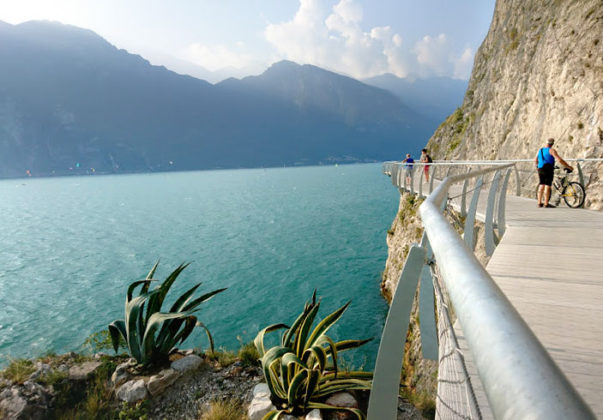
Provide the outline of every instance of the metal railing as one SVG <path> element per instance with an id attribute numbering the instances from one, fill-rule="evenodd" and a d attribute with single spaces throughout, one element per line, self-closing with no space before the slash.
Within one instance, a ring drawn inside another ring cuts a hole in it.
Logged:
<path id="1" fill-rule="evenodd" d="M 510 174 L 515 172 L 516 192 L 520 185 L 516 163 L 496 162 L 470 162 L 472 166 L 489 166 L 486 168 L 448 176 L 434 189 L 433 172 L 428 189 L 430 194 L 419 209 L 424 228 L 422 243 L 411 247 L 390 306 L 376 362 L 372 392 L 369 398 L 368 420 L 395 419 L 399 385 L 406 336 L 412 304 L 418 284 L 421 279 L 420 301 L 424 299 L 423 294 L 433 294 L 433 267 L 436 263 L 471 352 L 494 417 L 498 419 L 532 418 L 537 419 L 577 419 L 596 418 L 592 412 L 472 252 L 474 248 L 473 228 L 480 190 L 484 184 L 490 183 L 484 219 L 486 250 L 490 256 L 495 246 L 494 227 L 501 237 L 505 229 L 505 200 Z M 462 182 L 460 212 L 465 218 L 465 239 L 461 238 L 441 213 L 451 193 L 450 186 Z M 413 183 L 414 171 L 405 172 L 403 163 L 385 162 L 384 170 L 400 190 L 423 195 L 423 182 Z M 424 328 L 429 342 L 429 332 L 434 321 L 423 315 L 431 312 L 420 305 L 421 335 L 423 340 Z M 475 410 L 469 400 L 466 416 L 444 418 L 480 418 L 479 409 Z M 433 162 L 432 168 L 463 166 L 469 162 L 453 163 Z M 473 194 L 469 208 L 465 209 L 469 180 L 475 181 L 472 187 Z M 433 348 L 423 348 L 424 355 L 433 353 Z M 486 183 L 483 177 L 493 176 Z"/>
<path id="2" fill-rule="evenodd" d="M 507 160 L 478 160 L 474 161 L 464 160 L 438 161 L 427 164 L 431 166 L 430 171 L 434 175 L 432 179 L 438 177 L 443 178 L 461 170 L 465 170 L 472 167 L 488 166 L 514 163 L 515 165 L 513 169 L 514 173 L 511 179 L 512 189 L 516 195 L 535 198 L 536 187 L 538 178 L 537 172 L 534 167 L 534 159 L 509 159 Z M 580 183 L 587 189 L 591 184 L 595 184 L 595 190 L 603 180 L 600 179 L 601 171 L 602 158 L 569 158 L 565 161 L 572 163 L 576 170 L 575 175 Z M 419 171 L 425 164 L 415 161 L 414 166 L 411 191 L 423 195 L 422 187 L 421 183 L 413 188 L 416 179 Z M 391 165 L 402 163 L 400 162 L 388 161 L 383 164 L 384 172 L 388 173 L 387 170 Z M 428 191 L 430 194 L 433 190 L 433 182 L 430 181 Z"/>

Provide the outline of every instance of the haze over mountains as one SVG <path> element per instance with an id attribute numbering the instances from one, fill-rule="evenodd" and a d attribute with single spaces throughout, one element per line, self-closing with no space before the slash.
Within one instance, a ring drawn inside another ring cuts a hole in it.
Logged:
<path id="1" fill-rule="evenodd" d="M 397 159 L 404 153 L 418 150 L 438 126 L 433 118 L 406 105 L 392 93 L 316 67 L 284 61 L 273 65 L 261 75 L 224 81 L 215 85 L 150 64 L 141 57 L 116 48 L 91 31 L 57 23 L 36 21 L 15 25 L 0 23 L 0 177 L 24 176 L 28 172 L 35 176 L 55 174 L 131 172 L 274 166 Z"/>

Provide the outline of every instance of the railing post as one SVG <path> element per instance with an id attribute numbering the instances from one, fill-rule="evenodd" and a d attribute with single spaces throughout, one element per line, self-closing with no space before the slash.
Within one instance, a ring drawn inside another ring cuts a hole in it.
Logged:
<path id="1" fill-rule="evenodd" d="M 477 179 L 474 188 L 474 190 L 469 208 L 465 222 L 464 233 L 464 241 L 473 252 L 475 249 L 475 238 L 474 231 L 476 211 L 479 198 L 480 192 L 483 182 L 483 178 L 481 177 Z"/>
<path id="2" fill-rule="evenodd" d="M 422 270 L 420 283 L 419 296 L 419 309 L 420 321 L 419 325 L 420 329 L 422 353 L 425 359 L 434 360 L 438 360 L 438 349 L 437 330 L 435 318 L 435 311 L 434 288 L 432 274 L 430 266 L 433 262 L 433 254 L 426 234 L 424 233 L 422 239 L 421 246 L 425 251 L 425 262 Z"/>
<path id="3" fill-rule="evenodd" d="M 467 215 L 466 208 L 466 196 L 467 186 L 469 179 L 470 178 L 465 178 L 464 182 L 463 183 L 461 199 L 460 211 L 461 217 L 465 217 Z M 467 173 L 471 172 L 471 168 L 469 168 L 467 172 Z"/>
<path id="4" fill-rule="evenodd" d="M 521 196 L 521 189 L 519 173 L 517 166 L 516 164 L 513 168 L 514 168 L 515 175 L 516 181 L 516 194 L 517 196 Z"/>
<path id="5" fill-rule="evenodd" d="M 401 165 L 399 164 L 397 164 L 397 184 L 398 188 L 402 188 L 403 190 L 404 184 L 403 186 L 402 174 Z"/>
<path id="6" fill-rule="evenodd" d="M 506 201 L 506 195 L 507 187 L 511 171 L 510 167 L 506 172 L 501 189 L 499 196 L 498 203 L 497 230 L 498 228 L 499 237 L 502 237 L 506 229 L 505 211 Z"/>
<path id="7" fill-rule="evenodd" d="M 425 259 L 425 249 L 415 244 L 410 249 L 395 292 L 390 307 L 383 331 L 375 366 L 372 389 L 369 400 L 367 420 L 395 419 L 397 415 L 398 396 L 405 342 L 410 320 L 411 309 L 421 272 Z"/>
<path id="8" fill-rule="evenodd" d="M 419 197 L 422 197 L 423 195 L 423 184 L 422 180 L 423 178 L 423 174 L 424 170 L 419 170 Z"/>
<path id="9" fill-rule="evenodd" d="M 413 167 L 409 168 L 409 172 L 410 176 L 409 175 L 410 181 L 410 193 L 413 194 L 414 194 L 414 164 Z"/>
<path id="10" fill-rule="evenodd" d="M 493 225 L 494 219 L 494 205 L 500 177 L 500 172 L 501 171 L 497 170 L 494 175 L 489 192 L 488 196 L 486 212 L 485 219 L 485 245 L 486 255 L 491 256 L 493 253 L 496 246 L 494 239 L 494 230 Z"/>
<path id="11" fill-rule="evenodd" d="M 437 166 L 432 166 L 431 165 L 430 170 L 433 169 L 433 171 L 431 174 L 430 180 L 429 193 L 431 194 L 433 191 L 433 184 L 436 172 L 437 172 Z"/>

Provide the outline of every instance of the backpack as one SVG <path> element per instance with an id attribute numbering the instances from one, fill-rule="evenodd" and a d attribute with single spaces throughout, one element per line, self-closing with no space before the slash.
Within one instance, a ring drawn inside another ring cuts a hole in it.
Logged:
<path id="1" fill-rule="evenodd" d="M 432 163 L 433 161 L 430 155 L 426 155 L 427 159 L 428 164 L 429 163 Z"/>

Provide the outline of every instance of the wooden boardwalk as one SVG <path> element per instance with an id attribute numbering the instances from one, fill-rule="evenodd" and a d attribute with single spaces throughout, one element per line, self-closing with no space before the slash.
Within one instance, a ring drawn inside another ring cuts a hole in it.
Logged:
<path id="1" fill-rule="evenodd" d="M 603 420 L 603 212 L 559 207 L 554 209 L 538 208 L 535 200 L 508 195 L 506 206 L 506 231 L 487 265 L 486 269 L 597 416 Z M 485 418 L 492 418 L 480 382 L 472 365 L 468 349 L 464 348 L 478 399 Z M 481 200 L 477 218 L 483 220 L 485 200 Z M 460 344 L 464 346 L 462 331 L 458 331 Z"/>

